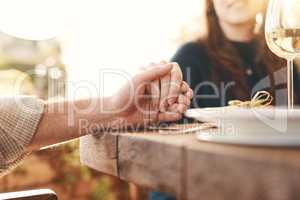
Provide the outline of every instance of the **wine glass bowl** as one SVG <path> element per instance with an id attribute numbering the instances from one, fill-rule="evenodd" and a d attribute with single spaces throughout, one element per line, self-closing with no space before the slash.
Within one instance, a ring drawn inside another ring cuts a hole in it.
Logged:
<path id="1" fill-rule="evenodd" d="M 300 55 L 300 0 L 270 0 L 270 1 L 267 13 L 266 24 L 265 32 L 266 30 L 266 37 L 268 45 L 272 52 L 278 56 L 287 59 L 293 59 Z"/>
<path id="2" fill-rule="evenodd" d="M 267 44 L 271 51 L 276 55 L 287 60 L 287 74 L 288 104 L 288 108 L 292 109 L 294 104 L 293 97 L 293 62 L 296 57 L 300 56 L 300 0 L 270 0 L 267 12 L 266 22 L 265 29 L 265 33 Z"/>

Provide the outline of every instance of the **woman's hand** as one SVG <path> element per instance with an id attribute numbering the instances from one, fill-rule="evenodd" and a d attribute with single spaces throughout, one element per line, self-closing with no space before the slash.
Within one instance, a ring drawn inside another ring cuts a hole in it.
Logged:
<path id="1" fill-rule="evenodd" d="M 172 69 L 170 73 L 162 77 L 158 80 L 155 81 L 155 85 L 160 84 L 161 90 L 160 89 L 159 108 L 160 112 L 164 112 L 183 113 L 189 108 L 193 95 L 193 91 L 189 87 L 189 86 L 186 82 L 182 81 L 183 79 L 182 72 L 178 64 L 174 62 L 172 63 Z M 167 62 L 166 61 L 162 61 L 158 64 L 167 64 Z"/>
<path id="2" fill-rule="evenodd" d="M 174 62 L 172 63 L 172 69 L 170 73 L 160 78 L 161 89 L 160 104 L 160 111 L 165 113 L 168 109 L 168 107 L 173 106 L 173 105 L 177 100 L 181 92 L 182 81 L 183 79 L 182 72 L 178 64 Z M 165 61 L 161 61 L 160 64 L 166 64 L 167 62 Z"/>

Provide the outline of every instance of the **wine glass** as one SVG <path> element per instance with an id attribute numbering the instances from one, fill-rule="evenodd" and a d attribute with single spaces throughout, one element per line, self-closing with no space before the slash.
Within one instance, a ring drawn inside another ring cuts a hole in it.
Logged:
<path id="1" fill-rule="evenodd" d="M 293 63 L 295 58 L 300 55 L 300 0 L 269 0 L 269 3 L 267 13 L 265 29 L 265 33 L 268 46 L 271 50 L 274 53 L 278 56 L 287 60 L 287 79 L 288 101 L 288 109 L 293 109 L 294 102 L 293 87 Z"/>

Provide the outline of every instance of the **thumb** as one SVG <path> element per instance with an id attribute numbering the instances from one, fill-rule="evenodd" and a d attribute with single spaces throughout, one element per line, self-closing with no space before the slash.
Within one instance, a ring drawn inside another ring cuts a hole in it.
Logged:
<path id="1" fill-rule="evenodd" d="M 151 67 L 148 68 L 139 75 L 139 80 L 142 81 L 152 81 L 160 78 L 164 76 L 170 72 L 173 66 L 172 64 L 165 64 L 163 65 L 158 65 Z"/>

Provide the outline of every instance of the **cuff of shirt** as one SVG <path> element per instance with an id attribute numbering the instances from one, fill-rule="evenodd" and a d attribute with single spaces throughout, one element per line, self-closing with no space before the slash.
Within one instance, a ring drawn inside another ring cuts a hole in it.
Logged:
<path id="1" fill-rule="evenodd" d="M 16 97 L 0 97 L 0 102 L 0 157 L 2 161 L 0 161 L 0 165 L 7 165 L 14 163 L 26 154 L 29 152 L 25 152 L 27 147 L 30 143 L 36 131 L 44 110 L 44 105 L 43 101 L 35 97 L 31 96 L 18 96 Z"/>

